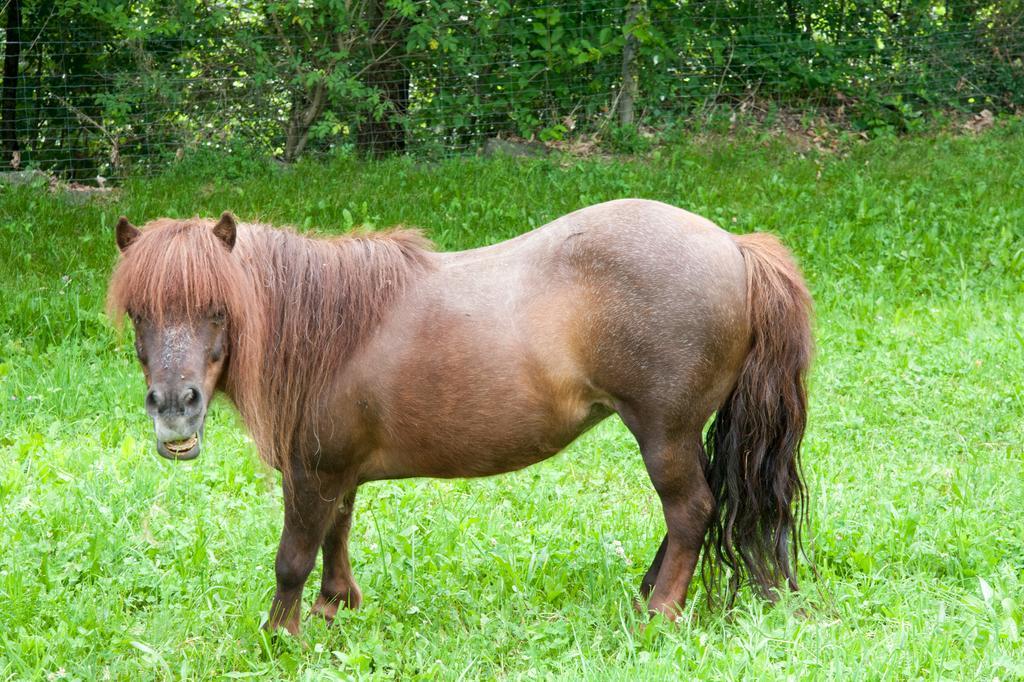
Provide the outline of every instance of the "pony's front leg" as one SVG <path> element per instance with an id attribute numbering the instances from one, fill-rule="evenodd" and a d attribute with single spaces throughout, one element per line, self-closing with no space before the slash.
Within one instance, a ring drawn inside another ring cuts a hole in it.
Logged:
<path id="1" fill-rule="evenodd" d="M 333 520 L 339 503 L 339 494 L 343 487 L 341 479 L 319 472 L 312 474 L 297 467 L 283 482 L 285 514 L 284 525 L 275 564 L 277 586 L 265 628 L 272 631 L 282 626 L 292 634 L 298 634 L 301 611 L 301 601 L 304 585 L 314 566 L 317 554 L 327 529 Z"/>
<path id="2" fill-rule="evenodd" d="M 323 539 L 323 573 L 321 591 L 312 609 L 313 614 L 323 616 L 328 622 L 333 621 L 340 606 L 354 609 L 359 607 L 361 600 L 361 594 L 352 574 L 348 551 L 348 538 L 351 526 L 354 503 L 356 491 L 353 489 L 343 497 L 341 504 L 334 513 L 332 522 Z"/>

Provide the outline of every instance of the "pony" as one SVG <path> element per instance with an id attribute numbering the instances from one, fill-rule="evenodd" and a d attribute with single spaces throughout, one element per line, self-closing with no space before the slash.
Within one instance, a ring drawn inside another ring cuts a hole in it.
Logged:
<path id="1" fill-rule="evenodd" d="M 127 314 L 134 325 L 136 350 L 147 384 L 144 408 L 153 420 L 157 453 L 173 460 L 195 459 L 202 450 L 207 407 L 217 392 L 233 401 L 264 462 L 282 472 L 284 523 L 276 558 L 276 586 L 265 627 L 299 633 L 303 586 L 322 551 L 324 576 L 312 612 L 332 621 L 341 607 L 357 608 L 362 598 L 349 563 L 348 542 L 357 487 L 365 482 L 408 477 L 479 477 L 514 471 L 550 457 L 614 412 L 633 435 L 663 509 L 666 533 L 639 587 L 648 611 L 678 617 L 702 552 L 705 582 L 714 587 L 726 573 L 734 593 L 743 578 L 770 601 L 784 584 L 794 590 L 805 494 L 799 455 L 806 422 L 806 376 L 812 357 L 811 298 L 792 256 L 776 237 L 761 233 L 733 236 L 705 218 L 659 202 L 627 198 L 584 208 L 506 242 L 461 252 L 435 252 L 420 232 L 408 228 L 319 239 L 266 225 L 240 223 L 227 211 L 218 220 L 161 218 L 138 229 L 122 216 L 115 227 L 120 256 L 109 283 L 108 312 L 119 325 Z"/>

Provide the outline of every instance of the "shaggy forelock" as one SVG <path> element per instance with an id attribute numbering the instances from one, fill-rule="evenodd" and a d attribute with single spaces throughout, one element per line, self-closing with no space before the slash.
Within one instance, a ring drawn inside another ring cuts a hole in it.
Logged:
<path id="1" fill-rule="evenodd" d="M 139 236 L 128 247 L 117 264 L 110 283 L 107 302 L 108 312 L 115 323 L 121 324 L 125 313 L 161 324 L 169 320 L 194 320 L 220 313 L 236 316 L 247 311 L 243 295 L 249 287 L 246 275 L 238 259 L 212 232 L 213 221 L 198 219 L 182 220 L 160 219 L 146 225 Z"/>

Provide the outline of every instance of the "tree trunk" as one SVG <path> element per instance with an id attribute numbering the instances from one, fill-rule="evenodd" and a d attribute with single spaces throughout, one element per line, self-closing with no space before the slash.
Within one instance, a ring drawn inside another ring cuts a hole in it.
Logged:
<path id="1" fill-rule="evenodd" d="M 390 60 L 372 65 L 366 72 L 365 83 L 378 91 L 385 108 L 379 119 L 373 114 L 359 125 L 357 132 L 357 145 L 362 152 L 372 156 L 381 156 L 389 152 L 403 151 L 406 147 L 405 130 L 401 119 L 408 112 L 410 80 L 408 70 L 401 64 Z"/>
<path id="2" fill-rule="evenodd" d="M 974 0 L 947 0 L 946 4 L 947 14 L 947 20 L 952 24 L 960 26 L 965 26 L 972 23 L 975 20 L 979 3 Z"/>
<path id="3" fill-rule="evenodd" d="M 315 85 L 312 92 L 294 93 L 292 105 L 286 132 L 286 140 L 284 154 L 284 160 L 289 163 L 295 162 L 301 154 L 307 142 L 310 128 L 319 118 L 322 113 L 326 103 L 326 85 L 321 81 Z"/>
<path id="4" fill-rule="evenodd" d="M 634 26 L 640 15 L 643 5 L 642 0 L 632 0 L 628 6 L 625 27 L 627 33 L 622 55 L 622 81 L 618 104 L 619 123 L 623 126 L 628 126 L 634 124 L 635 112 L 635 102 L 638 92 L 638 79 L 636 57 L 638 40 L 632 32 Z"/>
<path id="5" fill-rule="evenodd" d="M 357 147 L 362 153 L 372 156 L 381 156 L 387 153 L 403 151 L 407 146 L 403 119 L 409 108 L 410 74 L 403 58 L 409 23 L 386 8 L 383 0 L 378 0 L 369 8 L 371 33 L 367 56 L 370 63 L 364 74 L 364 83 L 378 92 L 383 106 L 383 112 L 371 113 L 368 119 L 359 124 L 356 137 Z"/>
<path id="6" fill-rule="evenodd" d="M 785 8 L 788 24 L 788 28 L 791 34 L 796 35 L 799 30 L 797 9 L 795 4 L 795 0 L 785 0 Z"/>
<path id="7" fill-rule="evenodd" d="M 10 165 L 16 168 L 20 163 L 20 147 L 17 128 L 17 109 L 21 40 L 21 0 L 8 0 L 6 15 L 6 39 L 2 93 L 0 104 L 0 135 L 4 155 Z"/>

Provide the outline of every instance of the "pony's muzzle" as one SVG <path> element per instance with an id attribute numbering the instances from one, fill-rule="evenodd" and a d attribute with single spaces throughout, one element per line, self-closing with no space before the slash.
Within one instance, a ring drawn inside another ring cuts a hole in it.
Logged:
<path id="1" fill-rule="evenodd" d="M 149 390 L 146 396 L 145 403 L 147 413 L 154 418 L 181 415 L 187 417 L 194 417 L 199 415 L 204 411 L 205 401 L 201 388 L 193 384 L 189 384 L 177 390 L 154 387 Z"/>
<path id="2" fill-rule="evenodd" d="M 167 459 L 178 461 L 185 461 L 197 458 L 200 453 L 202 441 L 202 426 L 193 431 L 190 435 L 184 436 L 177 434 L 169 438 L 165 437 L 168 433 L 157 427 L 157 451 L 159 455 Z"/>
<path id="3" fill-rule="evenodd" d="M 169 441 L 165 442 L 157 441 L 157 450 L 158 454 L 167 459 L 175 461 L 185 461 L 192 460 L 198 457 L 200 453 L 200 442 L 199 435 L 195 434 L 191 438 L 179 441 Z"/>
<path id="4" fill-rule="evenodd" d="M 149 411 L 153 419 L 158 454 L 165 458 L 178 461 L 195 459 L 200 453 L 205 416 L 205 405 L 201 395 L 197 389 L 190 387 L 181 391 L 174 409 L 157 410 Z M 156 391 L 157 395 L 152 402 L 158 404 L 161 395 Z M 147 409 L 152 401 L 147 395 Z M 151 389 L 150 394 L 156 392 Z"/>
<path id="5" fill-rule="evenodd" d="M 153 418 L 153 428 L 157 435 L 157 454 L 169 460 L 194 460 L 198 457 L 203 438 L 203 425 L 206 420 L 206 400 L 201 387 L 190 383 L 182 386 L 155 385 L 145 395 L 145 412 Z"/>

